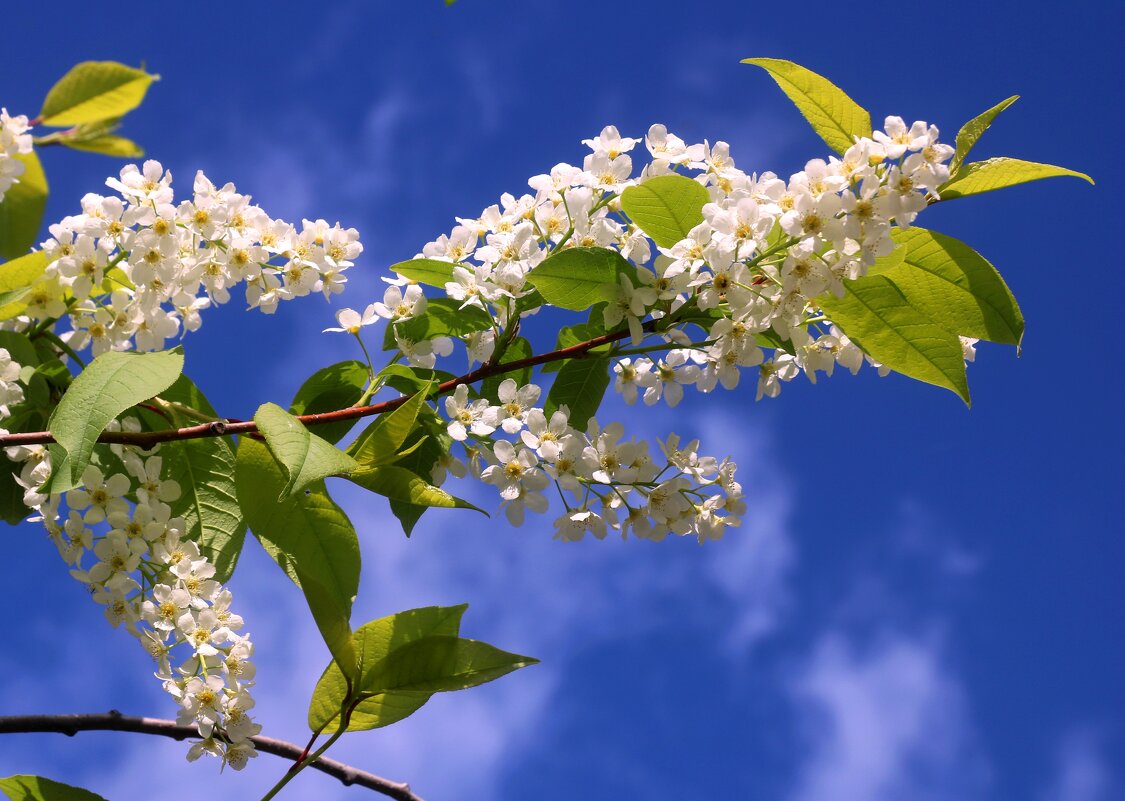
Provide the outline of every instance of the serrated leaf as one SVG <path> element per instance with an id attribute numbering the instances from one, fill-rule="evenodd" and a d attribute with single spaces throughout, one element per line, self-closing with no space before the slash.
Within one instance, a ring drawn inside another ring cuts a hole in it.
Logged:
<path id="1" fill-rule="evenodd" d="M 10 801 L 107 801 L 102 796 L 87 790 L 34 775 L 16 775 L 0 779 L 0 790 Z"/>
<path id="2" fill-rule="evenodd" d="M 456 265 L 450 262 L 431 259 L 413 259 L 391 265 L 390 270 L 419 283 L 444 289 L 445 283 L 452 281 L 453 269 Z"/>
<path id="3" fill-rule="evenodd" d="M 610 299 L 615 295 L 618 271 L 622 269 L 629 269 L 629 264 L 616 250 L 592 247 L 574 247 L 556 251 L 527 274 L 527 279 L 542 295 L 548 304 L 575 311 L 584 311 L 596 303 Z"/>
<path id="4" fill-rule="evenodd" d="M 682 175 L 672 174 L 654 177 L 628 188 L 622 194 L 620 200 L 622 208 L 633 222 L 660 247 L 670 248 L 688 236 L 690 230 L 704 221 L 702 207 L 711 200 L 708 190 L 698 182 Z"/>
<path id="5" fill-rule="evenodd" d="M 356 404 L 363 395 L 370 374 L 367 365 L 355 360 L 347 360 L 318 370 L 304 382 L 298 390 L 290 406 L 290 412 L 294 415 L 320 414 L 347 408 Z M 315 426 L 315 434 L 330 443 L 335 444 L 348 433 L 357 421 L 353 419 L 333 422 Z"/>
<path id="6" fill-rule="evenodd" d="M 226 439 L 221 437 L 206 437 L 166 442 L 161 447 L 165 477 L 176 480 L 181 488 L 181 496 L 170 504 L 173 517 L 182 517 L 187 525 L 185 536 L 198 544 L 202 552 L 216 568 L 216 580 L 225 583 L 233 573 L 244 542 L 246 527 L 238 501 L 235 481 L 236 461 L 234 450 Z M 214 417 L 215 411 L 202 393 L 186 376 L 181 375 L 174 385 L 161 393 L 161 398 L 187 406 Z M 186 425 L 188 420 L 174 413 L 177 425 Z"/>
<path id="7" fill-rule="evenodd" d="M 96 440 L 110 422 L 127 409 L 159 394 L 172 385 L 181 373 L 183 365 L 183 349 L 178 347 L 168 351 L 144 353 L 110 351 L 95 358 L 74 380 L 51 415 L 47 428 L 68 456 L 69 472 L 56 468 L 48 482 L 49 492 L 59 493 L 77 486 L 90 460 Z"/>
<path id="8" fill-rule="evenodd" d="M 426 310 L 422 315 L 402 322 L 388 325 L 384 334 L 383 350 L 392 350 L 397 348 L 396 336 L 411 342 L 430 340 L 440 336 L 459 337 L 491 328 L 493 324 L 491 316 L 481 308 L 472 305 L 463 309 L 460 302 L 447 298 L 428 299 Z"/>
<path id="9" fill-rule="evenodd" d="M 141 103 L 149 87 L 159 76 L 112 61 L 78 63 L 52 87 L 44 101 L 40 116 L 42 125 L 61 127 L 90 123 L 123 116 Z"/>
<path id="10" fill-rule="evenodd" d="M 358 687 L 359 691 L 374 693 L 397 692 L 442 692 L 462 690 L 494 680 L 517 669 L 538 663 L 537 659 L 503 651 L 483 642 L 445 635 L 430 635 L 411 642 L 392 652 L 369 673 L 361 677 Z"/>
<path id="11" fill-rule="evenodd" d="M 601 403 L 610 380 L 609 373 L 609 364 L 607 360 L 595 358 L 571 359 L 561 368 L 550 389 L 544 405 L 544 413 L 549 421 L 552 414 L 562 405 L 568 406 L 570 411 L 569 424 L 580 431 L 586 430 L 589 419 L 595 415 Z"/>
<path id="12" fill-rule="evenodd" d="M 808 121 L 816 132 L 835 152 L 842 154 L 854 144 L 854 137 L 869 137 L 873 131 L 869 113 L 840 89 L 823 77 L 790 61 L 770 58 L 751 58 L 741 61 L 765 69 Z"/>
<path id="13" fill-rule="evenodd" d="M 403 404 L 390 412 L 382 414 L 361 434 L 349 449 L 349 453 L 355 460 L 358 467 L 370 467 L 394 462 L 398 453 L 415 427 L 416 420 L 434 386 L 431 382 L 425 386 Z"/>
<path id="14" fill-rule="evenodd" d="M 236 484 L 239 503 L 251 530 L 271 557 L 304 593 L 315 620 L 334 656 L 342 651 L 339 635 L 347 623 L 358 588 L 360 569 L 360 550 L 355 530 L 346 515 L 330 498 L 322 482 L 311 485 L 305 491 L 279 501 L 279 496 L 287 483 L 285 471 L 266 445 L 247 437 L 241 437 L 237 452 Z"/>
<path id="15" fill-rule="evenodd" d="M 971 163 L 963 166 L 960 171 L 938 189 L 942 201 L 979 194 L 1046 178 L 1070 176 L 1079 178 L 1093 184 L 1094 180 L 1086 174 L 1058 166 L 1001 157 Z"/>
<path id="16" fill-rule="evenodd" d="M 12 157 L 23 164 L 24 171 L 7 191 L 0 202 L 0 258 L 13 259 L 24 255 L 37 241 L 46 206 L 48 191 L 48 183 L 37 154 L 33 151 L 28 154 L 17 154 Z"/>
<path id="17" fill-rule="evenodd" d="M 264 403 L 255 413 L 254 420 L 272 452 L 284 469 L 288 479 L 278 499 L 282 500 L 302 490 L 310 484 L 334 475 L 346 474 L 360 466 L 354 459 L 331 444 L 313 434 L 295 417 L 273 403 Z"/>
<path id="18" fill-rule="evenodd" d="M 125 137 L 112 134 L 105 134 L 88 139 L 78 140 L 67 137 L 61 138 L 60 143 L 74 150 L 99 154 L 120 158 L 142 158 L 145 154 L 145 150 L 135 142 Z"/>
<path id="19" fill-rule="evenodd" d="M 969 153 L 976 143 L 998 115 L 1018 100 L 1020 96 L 1016 95 L 1004 100 L 966 123 L 957 134 L 955 144 L 955 153 L 949 165 L 951 175 L 955 175 Z"/>
<path id="20" fill-rule="evenodd" d="M 1024 333 L 1024 321 L 1017 302 L 1001 276 L 991 264 L 965 243 L 950 237 L 913 226 L 909 229 L 895 229 L 892 236 L 898 246 L 894 253 L 902 255 L 878 259 L 868 273 L 887 276 L 903 292 L 910 304 L 953 333 L 985 340 L 1018 345 Z"/>
<path id="21" fill-rule="evenodd" d="M 435 486 L 409 470 L 397 465 L 381 465 L 372 467 L 362 468 L 349 474 L 345 478 L 377 494 L 399 501 L 419 506 L 445 508 L 458 508 L 469 509 L 486 514 L 482 509 Z"/>
<path id="22" fill-rule="evenodd" d="M 390 653 L 424 636 L 439 635 L 457 636 L 466 604 L 450 607 L 431 607 L 409 610 L 368 622 L 355 631 L 353 638 L 360 682 Z M 361 701 L 350 716 L 347 731 L 369 730 L 397 722 L 420 708 L 430 697 L 431 693 L 382 693 Z M 339 666 L 333 661 L 324 671 L 313 692 L 308 715 L 309 726 L 312 731 L 335 730 L 338 726 L 337 720 L 348 693 L 347 685 Z"/>
<path id="23" fill-rule="evenodd" d="M 816 301 L 832 321 L 874 359 L 891 369 L 921 381 L 950 389 L 957 394 L 969 405 L 970 399 L 960 341 L 957 336 L 934 322 L 912 306 L 898 287 L 887 276 L 872 275 L 856 280 L 845 280 L 845 296 L 839 299 L 827 294 Z"/>

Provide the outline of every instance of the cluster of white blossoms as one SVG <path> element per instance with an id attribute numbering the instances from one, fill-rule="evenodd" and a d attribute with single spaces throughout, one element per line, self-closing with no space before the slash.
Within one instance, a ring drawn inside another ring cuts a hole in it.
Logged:
<path id="1" fill-rule="evenodd" d="M 25 171 L 25 165 L 15 156 L 32 153 L 33 145 L 28 117 L 24 115 L 10 117 L 5 108 L 0 108 L 0 202 L 6 193 Z"/>
<path id="2" fill-rule="evenodd" d="M 661 360 L 646 358 L 619 363 L 617 387 L 629 398 L 677 403 L 686 384 L 704 391 L 737 386 L 742 368 L 757 370 L 758 397 L 779 395 L 781 384 L 804 372 L 812 380 L 838 363 L 855 373 L 868 357 L 826 319 L 815 299 L 826 293 L 843 294 L 843 279 L 861 277 L 875 259 L 892 251 L 891 227 L 909 227 L 948 178 L 953 147 L 939 143 L 937 127 L 887 116 L 884 130 L 860 139 L 840 158 L 813 159 L 786 181 L 770 172 L 752 176 L 737 168 L 725 142 L 689 145 L 660 125 L 652 125 L 644 139 L 622 137 L 612 125 L 585 142 L 592 150 L 580 167 L 562 163 L 528 181 L 535 194 L 505 195 L 478 218 L 458 220 L 459 226 L 425 246 L 419 256 L 454 263 L 453 280 L 444 286 L 448 298 L 488 311 L 501 326 L 507 324 L 518 299 L 533 291 L 526 275 L 554 251 L 574 246 L 615 248 L 634 265 L 635 275 L 621 275 L 616 298 L 603 308 L 605 326 L 628 325 L 634 345 L 649 337 L 672 348 Z M 672 172 L 691 177 L 706 188 L 712 200 L 703 207 L 703 221 L 672 247 L 659 247 L 622 214 L 619 195 L 629 187 Z M 398 346 L 413 364 L 432 367 L 434 355 L 451 350 L 448 342 L 403 342 Z M 495 331 L 486 330 L 463 338 L 472 360 L 487 361 L 495 345 Z M 651 158 L 638 173 L 631 154 L 642 140 Z M 702 341 L 693 342 L 684 329 L 693 324 L 707 332 Z M 418 313 L 408 303 L 399 309 L 396 323 Z M 659 330 L 647 334 L 641 323 L 660 320 Z M 762 343 L 775 345 L 768 357 Z"/>
<path id="3" fill-rule="evenodd" d="M 506 379 L 498 386 L 498 406 L 483 398 L 470 400 L 467 385 L 461 385 L 444 401 L 450 438 L 467 445 L 474 474 L 499 490 L 506 516 L 513 525 L 522 525 L 526 509 L 543 514 L 550 504 L 543 492 L 554 482 L 567 511 L 554 521 L 557 539 L 579 541 L 589 532 L 600 540 L 612 529 L 644 539 L 662 540 L 670 533 L 696 536 L 700 542 L 721 538 L 727 526 L 738 526 L 745 507 L 741 486 L 734 479 L 736 464 L 697 454 L 698 440 L 681 447 L 675 433 L 662 443 L 663 463 L 653 460 L 647 441 L 623 440 L 624 427 L 617 422 L 602 427 L 592 418 L 585 433 L 569 426 L 569 410 L 563 405 L 548 417 L 543 408 L 536 406 L 542 390 L 532 383 L 519 388 L 513 379 Z M 465 468 L 446 462 L 439 471 L 453 466 L 455 474 L 465 474 Z"/>
<path id="4" fill-rule="evenodd" d="M 186 521 L 173 515 L 169 503 L 181 495 L 178 483 L 161 479 L 162 459 L 155 452 L 115 444 L 83 473 L 81 486 L 64 494 L 43 495 L 40 488 L 51 473 L 51 458 L 45 445 L 8 447 L 5 452 L 9 460 L 23 464 L 17 482 L 25 488 L 24 503 L 35 510 L 64 561 L 71 566 L 71 574 L 86 586 L 114 628 L 124 626 L 157 662 L 156 676 L 179 705 L 178 722 L 195 725 L 202 739 L 192 745 L 187 757 L 192 761 L 204 753 L 215 755 L 237 770 L 257 754 L 251 739 L 261 728 L 250 716 L 254 701 L 250 693 L 255 672 L 250 635 L 241 632 L 244 620 L 231 610 L 231 592 L 214 579 L 215 568 L 192 541 L 185 539 Z M 125 429 L 139 429 L 128 420 Z"/>
<path id="5" fill-rule="evenodd" d="M 248 305 L 271 314 L 279 302 L 320 292 L 327 298 L 341 291 L 347 280 L 345 273 L 362 250 L 357 230 L 305 219 L 300 228 L 272 218 L 229 183 L 218 188 L 200 172 L 195 177 L 192 199 L 174 203 L 171 173 L 151 159 L 139 167 L 130 164 L 105 183 L 121 196 L 86 195 L 81 202 L 82 212 L 50 226 L 51 238 L 41 244 L 51 261 L 41 280 L 30 291 L 25 319 L 43 320 L 68 316 L 72 331 L 64 335 L 72 349 L 91 347 L 95 355 L 110 350 L 161 350 L 169 339 L 201 327 L 201 310 L 230 300 L 230 289 L 243 282 Z"/>

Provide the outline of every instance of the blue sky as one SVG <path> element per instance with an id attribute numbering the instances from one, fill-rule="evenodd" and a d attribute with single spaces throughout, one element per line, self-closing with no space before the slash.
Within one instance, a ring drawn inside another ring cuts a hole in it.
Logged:
<path id="1" fill-rule="evenodd" d="M 164 77 L 125 129 L 175 172 L 182 190 L 199 167 L 217 182 L 233 181 L 274 216 L 335 218 L 360 229 L 367 248 L 342 303 L 360 307 L 375 299 L 383 269 L 534 175 L 583 156 L 581 141 L 610 123 L 635 136 L 659 121 L 689 141 L 725 139 L 743 169 L 788 174 L 827 150 L 769 78 L 738 59 L 761 55 L 792 59 L 828 76 L 873 113 L 935 122 L 949 141 L 964 121 L 1010 94 L 1022 94 L 973 152 L 1057 163 L 1092 174 L 1098 186 L 1058 179 L 933 207 L 919 222 L 970 243 L 1001 269 L 1028 321 L 1023 353 L 984 344 L 969 371 L 975 406 L 968 412 L 952 394 L 904 379 L 861 376 L 787 385 L 780 400 L 755 404 L 745 390 L 628 415 L 635 433 L 700 435 L 711 452 L 735 456 L 752 507 L 745 526 L 720 543 L 552 542 L 548 519 L 514 529 L 465 514 L 432 513 L 406 542 L 382 500 L 343 488 L 338 494 L 363 539 L 364 570 L 355 623 L 417 605 L 470 602 L 464 633 L 543 659 L 543 664 L 471 692 L 441 697 L 397 727 L 347 737 L 335 756 L 412 784 L 426 799 L 682 799 L 1108 801 L 1124 793 L 1125 706 L 1123 638 L 1120 369 L 1112 360 L 1113 317 L 1100 306 L 1125 290 L 1115 249 L 1122 226 L 1113 187 L 1119 183 L 1123 10 L 1114 2 L 887 4 L 614 3 L 463 0 L 448 10 L 437 0 L 309 5 L 250 2 L 145 12 L 59 1 L 45 14 L 29 3 L 6 9 L 0 104 L 33 115 L 49 85 L 80 59 L 143 61 Z M 147 658 L 125 634 L 113 632 L 34 527 L 12 530 L 4 582 L 17 603 L 0 606 L 2 629 L 20 634 L 0 651 L 0 713 L 120 710 L 171 717 Z M 210 314 L 188 344 L 187 371 L 226 415 L 248 417 L 263 400 L 285 401 L 314 368 L 354 355 L 344 340 L 321 334 L 335 308 L 311 299 L 266 318 L 231 306 Z M 123 734 L 9 737 L 0 749 L 0 774 L 34 772 L 85 785 L 112 799 L 132 799 L 174 783 L 185 798 L 217 782 L 217 797 L 257 798 L 285 766 L 265 756 L 243 774 L 217 777 L 214 763 L 185 764 L 182 745 Z M 295 590 L 252 543 L 231 585 L 259 649 L 259 715 L 269 735 L 303 740 L 305 701 L 328 656 Z M 43 155 L 52 190 L 48 219 L 69 214 L 121 164 L 94 156 L 52 151 Z M 317 775 L 301 775 L 290 798 L 363 798 Z M 496 505 L 485 488 L 463 488 L 473 499 Z"/>

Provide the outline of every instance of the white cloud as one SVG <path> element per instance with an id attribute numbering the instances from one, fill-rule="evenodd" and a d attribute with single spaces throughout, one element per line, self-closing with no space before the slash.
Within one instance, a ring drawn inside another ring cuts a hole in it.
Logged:
<path id="1" fill-rule="evenodd" d="M 1079 728 L 1066 733 L 1061 739 L 1056 750 L 1054 776 L 1040 797 L 1044 801 L 1105 801 L 1117 797 L 1112 770 L 1104 752 L 1102 738 L 1091 728 Z"/>
<path id="2" fill-rule="evenodd" d="M 941 644 L 932 637 L 898 634 L 885 636 L 867 647 L 835 630 L 822 636 L 790 686 L 811 748 L 801 767 L 790 801 L 891 801 L 895 799 L 966 801 L 986 795 L 988 781 L 987 766 L 976 745 L 973 727 L 963 690 L 944 663 Z"/>

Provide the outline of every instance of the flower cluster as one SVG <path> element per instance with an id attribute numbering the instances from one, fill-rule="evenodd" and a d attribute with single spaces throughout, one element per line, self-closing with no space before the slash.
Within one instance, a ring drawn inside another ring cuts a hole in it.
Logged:
<path id="1" fill-rule="evenodd" d="M 13 184 L 18 182 L 19 176 L 23 174 L 26 166 L 15 156 L 32 153 L 33 145 L 28 118 L 24 115 L 10 117 L 5 108 L 0 108 L 0 202 Z"/>
<path id="2" fill-rule="evenodd" d="M 120 196 L 86 195 L 81 202 L 82 212 L 49 227 L 51 238 L 41 244 L 51 261 L 41 281 L 31 289 L 26 315 L 34 320 L 68 316 L 73 330 L 66 335 L 71 348 L 92 347 L 95 356 L 108 350 L 158 350 L 179 333 L 199 329 L 202 309 L 229 301 L 231 288 L 244 282 L 247 304 L 271 314 L 281 301 L 320 292 L 327 298 L 341 291 L 347 279 L 345 273 L 362 250 L 357 231 L 329 225 L 323 220 L 303 221 L 302 228 L 271 218 L 230 183 L 218 188 L 200 172 L 195 177 L 192 199 L 174 203 L 171 173 L 151 159 L 140 168 L 130 164 L 105 183 Z"/>
<path id="3" fill-rule="evenodd" d="M 189 751 L 189 760 L 209 752 L 239 770 L 256 754 L 251 738 L 261 730 L 248 713 L 255 704 L 250 692 L 254 679 L 253 646 L 248 634 L 242 633 L 243 619 L 231 610 L 232 593 L 215 580 L 215 566 L 201 553 L 197 544 L 185 537 L 186 523 L 168 505 L 181 495 L 178 483 L 162 479 L 162 457 L 151 452 L 114 444 L 100 454 L 100 463 L 86 468 L 80 487 L 61 495 L 44 495 L 37 489 L 51 473 L 51 457 L 43 445 L 6 448 L 8 458 L 24 465 L 18 480 L 26 489 L 25 502 L 34 508 L 74 578 L 85 584 L 113 627 L 124 626 L 154 658 L 164 689 L 179 703 L 179 722 L 194 724 L 202 737 Z"/>
<path id="4" fill-rule="evenodd" d="M 737 526 L 745 510 L 741 487 L 734 479 L 736 464 L 697 454 L 698 440 L 682 446 L 674 433 L 662 444 L 663 464 L 653 459 L 646 441 L 623 440 L 624 428 L 619 422 L 603 426 L 591 418 L 586 433 L 569 426 L 569 410 L 564 405 L 549 415 L 536 405 L 542 390 L 532 383 L 519 388 L 513 379 L 507 379 L 498 386 L 498 405 L 485 398 L 470 400 L 467 385 L 460 385 L 445 401 L 449 437 L 467 445 L 475 475 L 499 490 L 506 516 L 513 525 L 522 525 L 526 509 L 543 514 L 550 504 L 543 492 L 554 482 L 567 510 L 554 521 L 557 539 L 579 541 L 589 532 L 600 540 L 612 529 L 644 539 L 661 540 L 671 533 L 681 535 L 694 534 L 700 542 L 721 538 L 727 526 Z M 464 465 L 454 464 L 455 474 L 465 475 Z"/>

